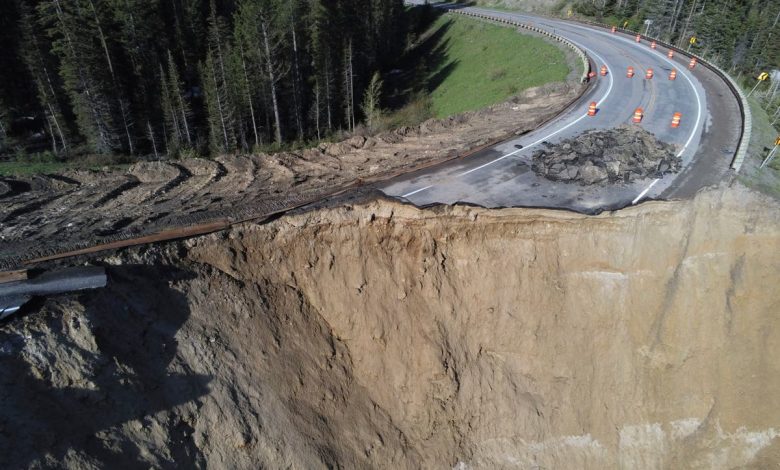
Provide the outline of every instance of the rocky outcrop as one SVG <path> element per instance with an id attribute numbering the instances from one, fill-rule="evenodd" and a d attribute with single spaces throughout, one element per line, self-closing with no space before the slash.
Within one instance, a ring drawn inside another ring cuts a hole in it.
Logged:
<path id="1" fill-rule="evenodd" d="M 572 139 L 566 139 L 554 145 L 546 143 L 545 148 L 534 153 L 532 168 L 536 173 L 554 181 L 575 182 L 584 185 L 626 183 L 649 177 L 660 177 L 665 174 L 678 172 L 681 168 L 681 160 L 675 154 L 674 146 L 658 140 L 650 133 L 639 127 L 622 126 L 613 129 L 588 131 Z"/>
<path id="2" fill-rule="evenodd" d="M 3 468 L 48 467 L 87 468 L 126 467 L 294 468 L 428 468 L 693 469 L 770 468 L 780 460 L 780 304 L 780 204 L 739 187 L 701 193 L 694 200 L 650 203 L 592 217 L 560 211 L 442 207 L 421 210 L 385 200 L 284 217 L 266 225 L 244 224 L 224 233 L 102 257 L 111 278 L 107 289 L 33 303 L 25 315 L 0 327 L 0 464 Z"/>

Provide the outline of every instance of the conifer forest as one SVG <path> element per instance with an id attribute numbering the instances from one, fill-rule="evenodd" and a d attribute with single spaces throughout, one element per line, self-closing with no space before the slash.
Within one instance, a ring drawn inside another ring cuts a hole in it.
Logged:
<path id="1" fill-rule="evenodd" d="M 404 52 L 406 38 L 402 0 L 3 0 L 0 11 L 0 150 L 16 137 L 35 132 L 41 147 L 64 158 L 75 153 L 138 155 L 176 155 L 188 152 L 210 154 L 245 151 L 297 141 L 320 139 L 340 129 L 350 130 L 367 117 L 361 102 L 376 73 L 385 70 Z"/>
<path id="2" fill-rule="evenodd" d="M 780 1 L 775 0 L 581 0 L 573 7 L 578 13 L 607 20 L 612 23 L 631 28 L 691 50 L 708 58 L 737 76 L 740 72 L 753 74 L 755 70 L 772 69 L 780 66 Z M 692 45 L 691 38 L 695 38 Z"/>

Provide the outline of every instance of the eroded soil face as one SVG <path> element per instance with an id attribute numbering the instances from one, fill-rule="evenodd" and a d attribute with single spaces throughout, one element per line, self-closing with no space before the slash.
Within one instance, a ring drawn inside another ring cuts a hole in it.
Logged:
<path id="1" fill-rule="evenodd" d="M 582 90 L 581 85 L 557 83 L 531 89 L 505 103 L 441 120 L 433 119 L 415 127 L 407 127 L 369 137 L 354 136 L 348 140 L 298 152 L 238 156 L 226 155 L 212 160 L 195 158 L 176 161 L 139 163 L 124 171 L 71 171 L 64 174 L 0 180 L 0 268 L 11 269 L 14 259 L 25 260 L 52 253 L 76 249 L 125 234 L 136 235 L 228 217 L 241 220 L 290 206 L 290 198 L 315 199 L 358 181 L 368 182 L 463 154 L 492 142 L 533 129 L 565 108 Z"/>
<path id="2" fill-rule="evenodd" d="M 239 468 L 532 468 L 767 468 L 780 460 L 780 289 L 780 207 L 777 202 L 735 187 L 702 193 L 690 201 L 652 203 L 594 217 L 542 210 L 441 207 L 424 210 L 382 200 L 286 217 L 265 225 L 244 224 L 224 233 L 166 245 L 132 250 L 100 260 L 111 265 L 109 288 L 77 296 L 50 298 L 28 308 L 28 314 L 0 327 L 0 454 L 4 468 L 35 466 L 98 468 L 124 461 L 129 466 Z"/>

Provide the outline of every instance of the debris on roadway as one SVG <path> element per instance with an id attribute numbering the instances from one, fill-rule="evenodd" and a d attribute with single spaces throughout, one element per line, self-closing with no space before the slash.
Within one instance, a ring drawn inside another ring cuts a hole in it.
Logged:
<path id="1" fill-rule="evenodd" d="M 582 185 L 628 183 L 646 178 L 656 178 L 666 174 L 679 172 L 682 168 L 681 159 L 676 156 L 675 146 L 660 141 L 651 133 L 641 128 L 624 126 L 611 129 L 587 131 L 572 139 L 567 139 L 555 144 L 545 143 L 545 148 L 534 153 L 532 167 L 535 173 L 549 180 L 578 183 Z"/>

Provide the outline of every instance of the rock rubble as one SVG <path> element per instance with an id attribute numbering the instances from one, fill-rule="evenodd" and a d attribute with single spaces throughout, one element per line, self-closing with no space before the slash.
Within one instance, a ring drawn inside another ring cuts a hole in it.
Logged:
<path id="1" fill-rule="evenodd" d="M 674 146 L 660 141 L 652 134 L 641 128 L 625 126 L 612 129 L 587 131 L 575 138 L 564 140 L 556 144 L 545 143 L 545 148 L 534 153 L 532 167 L 537 174 L 553 181 L 575 182 L 584 185 L 626 183 L 650 177 L 659 177 L 665 174 L 678 172 L 681 168 L 681 160 L 676 155 Z"/>

